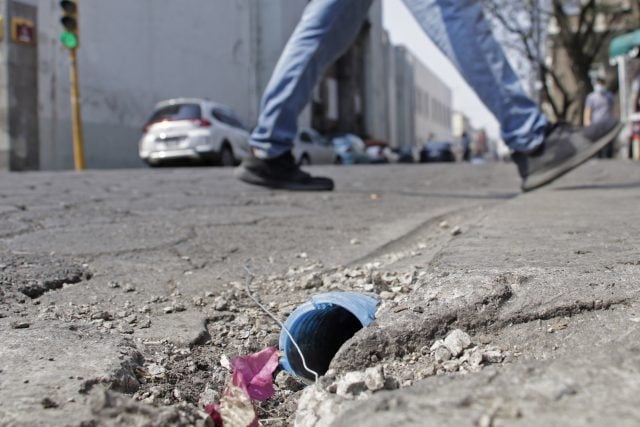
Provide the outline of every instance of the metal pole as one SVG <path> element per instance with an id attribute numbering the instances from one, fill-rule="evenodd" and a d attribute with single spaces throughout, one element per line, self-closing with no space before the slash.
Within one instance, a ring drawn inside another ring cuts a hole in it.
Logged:
<path id="1" fill-rule="evenodd" d="M 81 112 L 77 58 L 77 49 L 70 49 L 71 65 L 70 73 L 71 93 L 72 121 L 73 140 L 74 160 L 75 170 L 80 171 L 85 169 L 85 164 L 84 147 L 82 127 Z"/>

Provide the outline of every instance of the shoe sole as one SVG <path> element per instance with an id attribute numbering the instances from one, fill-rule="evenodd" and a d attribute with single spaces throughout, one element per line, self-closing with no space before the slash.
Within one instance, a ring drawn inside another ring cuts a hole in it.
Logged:
<path id="1" fill-rule="evenodd" d="M 521 188 L 525 192 L 531 191 L 550 183 L 565 174 L 584 163 L 593 157 L 603 148 L 615 138 L 623 128 L 623 124 L 619 123 L 608 133 L 597 141 L 593 142 L 589 148 L 583 151 L 578 153 L 567 161 L 544 173 L 539 176 L 530 177 L 523 183 Z"/>
<path id="2" fill-rule="evenodd" d="M 332 191 L 334 188 L 333 182 L 329 180 L 325 184 L 317 183 L 316 185 L 310 184 L 299 184 L 282 181 L 266 180 L 251 173 L 242 167 L 238 167 L 234 172 L 236 178 L 248 184 L 279 190 L 300 191 Z"/>

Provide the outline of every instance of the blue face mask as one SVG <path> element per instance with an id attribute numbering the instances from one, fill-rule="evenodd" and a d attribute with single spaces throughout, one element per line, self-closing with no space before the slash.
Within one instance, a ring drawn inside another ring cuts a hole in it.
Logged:
<path id="1" fill-rule="evenodd" d="M 598 83 L 594 86 L 594 90 L 597 92 L 604 92 L 606 89 L 604 85 Z"/>

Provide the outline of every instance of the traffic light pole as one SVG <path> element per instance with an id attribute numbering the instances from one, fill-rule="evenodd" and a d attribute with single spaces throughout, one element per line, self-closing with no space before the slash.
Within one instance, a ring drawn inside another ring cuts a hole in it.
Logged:
<path id="1" fill-rule="evenodd" d="M 69 50 L 71 59 L 70 72 L 71 96 L 72 118 L 73 144 L 75 170 L 80 171 L 85 169 L 84 143 L 83 136 L 81 114 L 81 108 L 79 88 L 78 68 L 77 59 L 77 49 L 75 48 Z"/>

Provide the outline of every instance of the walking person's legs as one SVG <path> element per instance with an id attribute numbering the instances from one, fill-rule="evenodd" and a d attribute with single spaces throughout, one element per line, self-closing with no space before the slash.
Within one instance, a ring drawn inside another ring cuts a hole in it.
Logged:
<path id="1" fill-rule="evenodd" d="M 515 152 L 513 157 L 523 180 L 523 190 L 529 190 L 544 185 L 589 159 L 614 138 L 619 128 L 615 119 L 586 129 L 575 129 L 562 125 L 550 126 L 536 103 L 526 95 L 518 78 L 506 58 L 502 48 L 494 38 L 489 22 L 485 18 L 480 1 L 474 0 L 403 0 L 420 25 L 439 48 L 452 62 L 483 102 L 499 121 L 504 141 Z"/>
<path id="2" fill-rule="evenodd" d="M 564 125 L 549 125 L 537 105 L 525 94 L 519 81 L 494 37 L 478 0 L 404 0 L 424 30 L 453 62 L 462 75 L 500 122 L 504 140 L 515 152 L 513 157 L 523 181 L 523 190 L 529 190 L 548 183 L 587 160 L 613 139 L 619 130 L 617 121 L 611 120 L 581 130 Z M 253 157 L 245 161 L 238 171 L 238 177 L 248 183 L 276 188 L 311 190 L 328 190 L 333 188 L 333 182 L 327 178 L 313 178 L 299 169 L 291 154 L 292 142 L 295 137 L 297 117 L 310 98 L 312 90 L 324 69 L 344 51 L 355 38 L 365 19 L 372 0 L 312 0 L 306 8 L 302 19 L 288 43 L 264 95 L 258 125 L 252 137 Z"/>
<path id="3" fill-rule="evenodd" d="M 298 116 L 310 99 L 314 87 L 326 68 L 347 50 L 356 37 L 366 19 L 368 11 L 373 0 L 312 0 L 306 8 L 301 20 L 287 44 L 276 67 L 263 97 L 259 119 L 251 141 L 254 157 L 247 160 L 238 170 L 238 177 L 249 183 L 271 187 L 295 190 L 329 190 L 333 188 L 333 182 L 327 178 L 314 178 L 299 169 L 295 163 L 291 152 L 296 134 Z"/>

